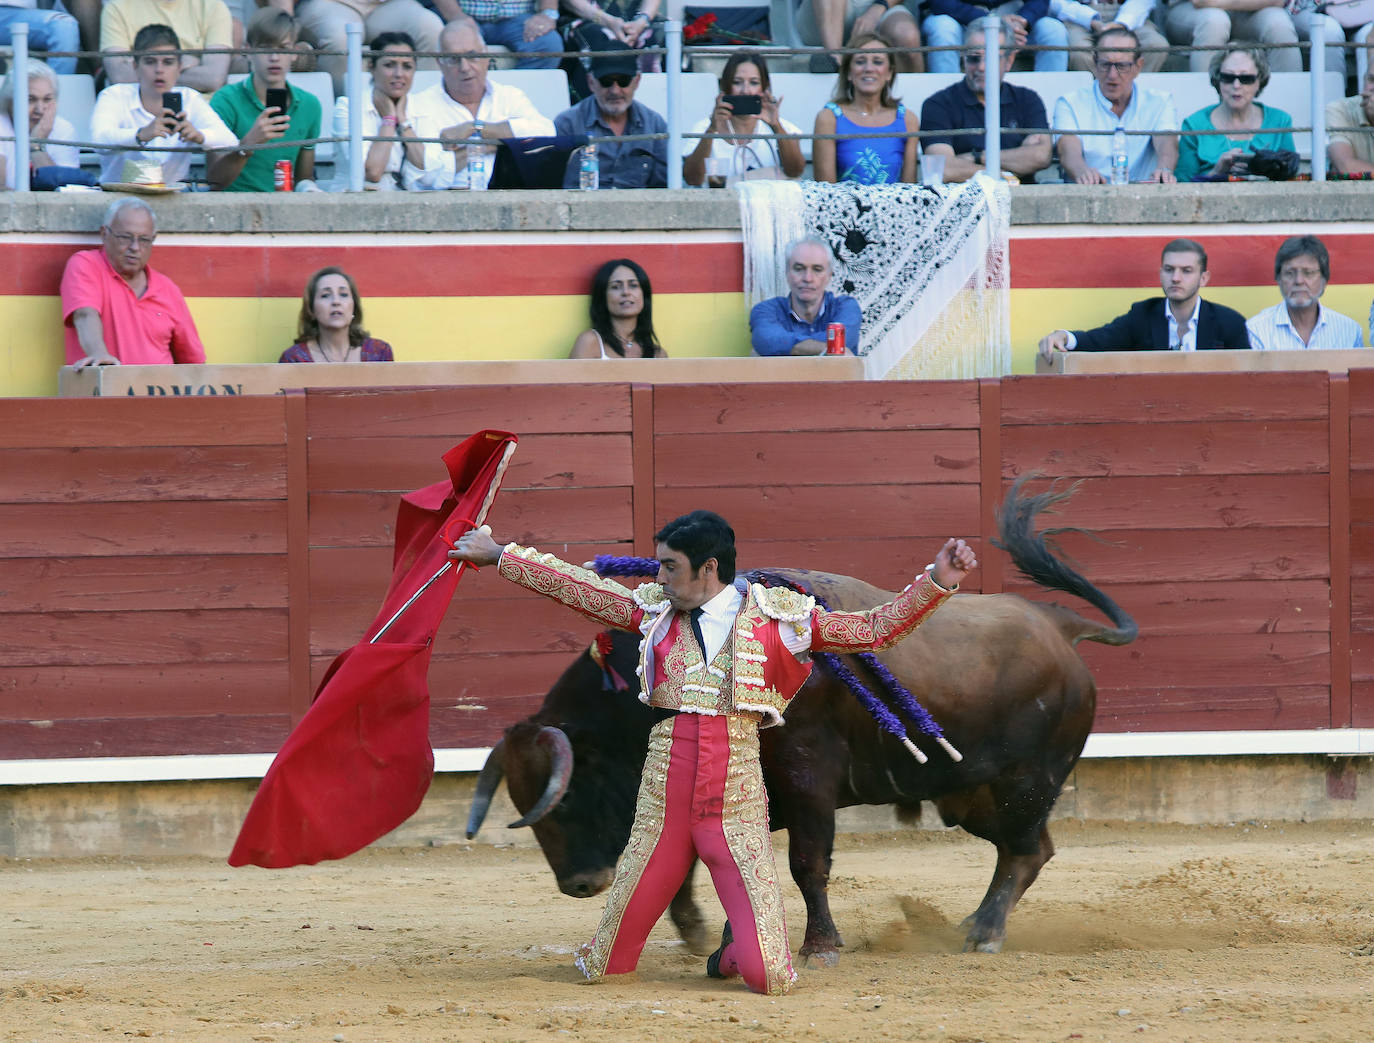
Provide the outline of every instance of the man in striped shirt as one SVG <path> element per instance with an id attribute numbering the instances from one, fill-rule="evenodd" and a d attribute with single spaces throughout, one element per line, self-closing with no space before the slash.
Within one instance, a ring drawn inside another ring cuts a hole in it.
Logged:
<path id="1" fill-rule="evenodd" d="M 1329 254 L 1321 240 L 1313 236 L 1298 236 L 1286 239 L 1277 252 L 1275 260 L 1275 277 L 1283 298 L 1281 302 L 1256 314 L 1247 323 L 1252 348 L 1259 350 L 1322 350 L 1360 348 L 1364 346 L 1362 329 L 1356 321 L 1321 305 L 1320 300 L 1330 276 Z"/>

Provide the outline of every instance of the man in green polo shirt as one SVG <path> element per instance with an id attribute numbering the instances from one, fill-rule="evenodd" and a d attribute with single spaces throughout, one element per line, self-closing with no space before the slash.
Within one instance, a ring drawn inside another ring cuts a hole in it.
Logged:
<path id="1" fill-rule="evenodd" d="M 219 89 L 211 100 L 212 108 L 239 138 L 241 146 L 257 145 L 280 139 L 295 141 L 319 137 L 322 121 L 321 105 L 315 96 L 290 86 L 286 81 L 296 52 L 297 23 L 291 15 L 276 7 L 263 7 L 250 19 L 245 38 L 249 48 L 276 49 L 247 55 L 251 74 L 245 79 Z M 275 188 L 274 169 L 277 160 L 292 159 L 295 185 L 314 184 L 314 145 L 303 145 L 250 150 L 242 148 L 228 154 L 223 164 L 238 163 L 238 173 L 224 191 L 272 192 Z M 268 88 L 288 88 L 291 100 L 286 112 L 264 106 Z"/>

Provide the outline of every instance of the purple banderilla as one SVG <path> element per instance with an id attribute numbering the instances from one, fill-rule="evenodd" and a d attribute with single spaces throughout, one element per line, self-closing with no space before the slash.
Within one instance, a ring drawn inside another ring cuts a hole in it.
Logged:
<path id="1" fill-rule="evenodd" d="M 920 763 L 926 763 L 927 757 L 911 740 L 899 717 L 834 653 L 821 652 L 814 655 L 844 683 L 882 728 L 900 740 Z M 963 757 L 946 739 L 939 725 L 913 695 L 872 652 L 855 654 L 875 676 L 892 701 L 913 721 L 920 733 L 933 739 L 957 762 Z M 659 566 L 655 559 L 629 556 L 598 555 L 594 560 L 594 571 L 603 576 L 647 576 L 656 574 Z M 753 569 L 747 575 L 751 581 L 761 582 L 766 586 L 783 586 L 815 598 L 817 604 L 827 611 L 832 610 L 823 597 L 778 574 Z"/>

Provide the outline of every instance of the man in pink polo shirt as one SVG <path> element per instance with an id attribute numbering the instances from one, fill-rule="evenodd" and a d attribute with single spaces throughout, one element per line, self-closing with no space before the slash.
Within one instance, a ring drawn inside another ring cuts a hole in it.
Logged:
<path id="1" fill-rule="evenodd" d="M 130 196 L 116 201 L 107 211 L 101 228 L 102 248 L 78 252 L 68 260 L 60 286 L 65 329 L 66 362 L 79 368 L 92 365 L 129 364 L 204 363 L 205 353 L 182 293 L 170 279 L 147 266 L 157 231 L 154 211 L 142 200 Z"/>

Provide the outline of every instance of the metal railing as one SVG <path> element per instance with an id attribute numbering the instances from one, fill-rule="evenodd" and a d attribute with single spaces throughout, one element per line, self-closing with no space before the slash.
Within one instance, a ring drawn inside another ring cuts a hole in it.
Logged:
<path id="1" fill-rule="evenodd" d="M 621 142 L 666 140 L 668 188 L 682 188 L 682 144 L 684 140 L 850 140 L 863 137 L 875 138 L 944 136 L 983 133 L 984 170 L 993 178 L 1001 177 L 1001 134 L 1005 129 L 1023 133 L 1057 133 L 1053 128 L 1001 127 L 1000 20 L 993 15 L 976 22 L 984 31 L 984 74 L 985 124 L 980 127 L 933 131 L 878 130 L 864 133 L 826 134 L 724 133 L 684 133 L 682 105 L 682 0 L 669 0 L 667 19 L 662 23 L 665 47 L 637 49 L 636 54 L 662 56 L 667 79 L 666 133 L 617 136 Z M 364 143 L 392 139 L 362 134 L 362 119 L 368 85 L 363 74 L 363 25 L 351 22 L 346 28 L 345 52 L 314 51 L 318 55 L 346 57 L 345 92 L 350 105 L 346 137 L 328 135 L 297 141 L 276 140 L 256 146 L 240 146 L 247 151 L 332 142 L 348 150 L 349 191 L 364 191 Z M 1368 128 L 1326 128 L 1326 44 L 1324 19 L 1313 22 L 1310 40 L 1296 47 L 1309 53 L 1310 99 L 1310 127 L 1294 126 L 1289 131 L 1312 133 L 1310 167 L 1312 181 L 1327 181 L 1327 129 L 1351 130 Z M 15 191 L 30 190 L 29 165 L 21 160 L 28 155 L 31 137 L 27 117 L 27 92 L 16 85 L 13 92 L 14 164 L 13 179 Z M 27 67 L 29 55 L 27 24 L 13 24 L 11 74 Z M 824 48 L 750 47 L 767 56 L 832 54 Z M 598 51 L 527 52 L 532 57 L 587 58 Z M 49 137 L 37 141 L 108 151 L 107 143 L 65 141 Z M 153 152 L 204 151 L 200 146 L 143 146 L 139 151 Z M 742 48 L 693 48 L 696 54 L 728 54 Z M 1230 44 L 1211 47 L 1169 47 L 1168 53 L 1223 49 Z M 1203 136 L 1229 133 L 1217 130 L 1167 131 L 1162 132 Z M 965 47 L 912 48 L 923 53 L 946 51 L 964 53 Z M 1078 135 L 1113 135 L 1115 130 L 1075 130 Z M 405 140 L 433 144 L 439 138 L 411 137 Z M 1146 136 L 1160 131 L 1132 130 L 1127 135 Z M 1032 52 L 1049 49 L 1027 45 L 1016 50 Z M 426 52 L 416 52 L 416 58 L 443 57 Z M 1085 51 L 1074 47 L 1059 50 Z"/>

